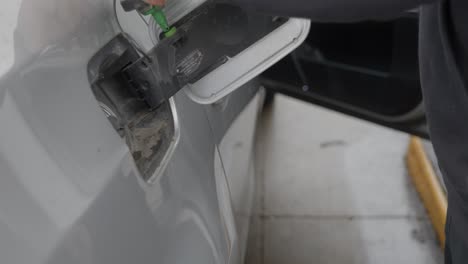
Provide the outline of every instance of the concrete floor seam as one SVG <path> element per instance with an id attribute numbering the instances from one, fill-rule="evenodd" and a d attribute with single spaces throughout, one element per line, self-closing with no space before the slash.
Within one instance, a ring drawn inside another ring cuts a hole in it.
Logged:
<path id="1" fill-rule="evenodd" d="M 426 216 L 402 215 L 298 215 L 278 214 L 273 215 L 259 215 L 260 218 L 265 220 L 274 219 L 299 219 L 322 220 L 347 219 L 350 220 L 407 220 L 428 221 Z"/>

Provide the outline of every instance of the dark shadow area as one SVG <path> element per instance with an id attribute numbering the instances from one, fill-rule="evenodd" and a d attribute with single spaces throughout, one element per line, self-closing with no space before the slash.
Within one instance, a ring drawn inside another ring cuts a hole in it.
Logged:
<path id="1" fill-rule="evenodd" d="M 351 24 L 329 23 L 313 23 L 308 37 L 302 46 L 289 56 L 263 74 L 264 81 L 267 87 L 271 88 L 302 99 L 310 99 L 319 97 L 374 113 L 391 117 L 401 116 L 416 108 L 422 101 L 422 96 L 420 88 L 418 60 L 418 19 L 416 13 L 409 13 L 397 20 L 380 22 L 364 22 Z"/>

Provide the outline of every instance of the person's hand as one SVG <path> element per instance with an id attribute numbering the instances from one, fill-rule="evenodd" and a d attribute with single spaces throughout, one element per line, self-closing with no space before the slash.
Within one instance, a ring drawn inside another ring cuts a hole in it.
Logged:
<path id="1" fill-rule="evenodd" d="M 143 0 L 149 4 L 153 5 L 154 6 L 164 6 L 166 1 L 167 0 Z"/>

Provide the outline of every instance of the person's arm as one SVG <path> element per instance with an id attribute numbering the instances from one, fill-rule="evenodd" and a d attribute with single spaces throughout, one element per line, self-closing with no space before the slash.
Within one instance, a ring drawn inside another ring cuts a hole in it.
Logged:
<path id="1" fill-rule="evenodd" d="M 404 11 L 416 8 L 420 5 L 438 1 L 436 0 L 231 0 L 234 2 L 243 6 L 249 7 L 261 12 L 286 16 L 299 17 L 306 17 L 318 22 L 351 22 L 365 20 L 378 20 L 387 19 L 398 16 Z"/>

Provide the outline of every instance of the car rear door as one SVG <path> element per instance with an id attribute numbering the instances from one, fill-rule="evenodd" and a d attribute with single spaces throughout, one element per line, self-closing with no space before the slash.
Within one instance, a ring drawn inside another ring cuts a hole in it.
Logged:
<path id="1" fill-rule="evenodd" d="M 331 23 L 312 23 L 310 32 L 305 42 L 297 49 L 262 75 L 264 85 L 275 91 L 328 108 L 407 132 L 426 137 L 428 136 L 420 86 L 418 60 L 418 12 L 410 11 L 399 18 L 388 21 L 369 21 L 349 24 Z"/>

